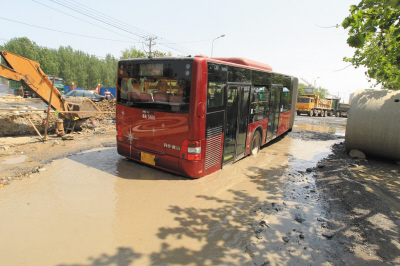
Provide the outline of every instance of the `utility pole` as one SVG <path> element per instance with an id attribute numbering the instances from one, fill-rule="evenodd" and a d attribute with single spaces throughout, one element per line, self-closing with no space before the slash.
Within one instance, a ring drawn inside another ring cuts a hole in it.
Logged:
<path id="1" fill-rule="evenodd" d="M 145 41 L 150 43 L 148 44 L 146 43 L 147 46 L 149 46 L 149 58 L 152 58 L 152 45 L 156 45 L 156 43 L 154 41 L 158 38 L 156 37 L 148 37 L 150 38 L 146 38 Z"/>

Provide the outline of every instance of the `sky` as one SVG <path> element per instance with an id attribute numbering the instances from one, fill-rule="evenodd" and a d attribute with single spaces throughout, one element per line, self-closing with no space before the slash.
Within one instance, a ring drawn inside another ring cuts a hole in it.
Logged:
<path id="1" fill-rule="evenodd" d="M 349 13 L 350 6 L 361 1 L 347 0 L 260 0 L 256 1 L 250 0 L 207 0 L 199 1 L 177 0 L 148 0 L 144 1 L 130 0 L 109 1 L 99 0 L 19 0 L 7 1 L 3 0 L 1 5 L 0 24 L 0 45 L 15 37 L 27 37 L 40 46 L 57 49 L 61 46 L 70 46 L 74 49 L 103 58 L 109 53 L 118 58 L 123 50 L 133 47 L 148 50 L 146 38 L 157 38 L 152 48 L 165 52 L 170 52 L 175 56 L 197 55 L 202 54 L 210 57 L 212 51 L 214 57 L 241 57 L 269 64 L 274 71 L 298 77 L 300 82 L 305 83 L 302 79 L 327 89 L 331 95 L 340 96 L 346 103 L 350 94 L 359 89 L 368 89 L 374 82 L 368 82 L 364 68 L 356 69 L 348 63 L 343 61 L 343 57 L 351 57 L 355 50 L 347 45 L 348 32 L 341 27 L 336 28 Z"/>

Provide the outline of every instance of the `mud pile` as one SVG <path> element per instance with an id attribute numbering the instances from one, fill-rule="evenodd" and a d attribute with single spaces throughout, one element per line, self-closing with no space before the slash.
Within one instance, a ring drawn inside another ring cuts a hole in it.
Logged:
<path id="1" fill-rule="evenodd" d="M 9 136 L 37 135 L 35 130 L 29 121 L 29 118 L 35 126 L 39 132 L 43 133 L 45 128 L 45 122 L 47 118 L 47 114 L 40 112 L 30 112 L 12 111 L 14 112 L 2 113 L 0 115 L 0 137 Z M 48 128 L 48 132 L 53 131 L 55 127 L 56 118 L 54 114 L 51 114 L 49 120 L 50 122 Z"/>
<path id="2" fill-rule="evenodd" d="M 112 113 L 105 113 L 98 116 L 98 119 L 102 120 L 105 119 L 115 119 L 116 117 L 116 113 L 115 115 L 116 109 L 116 99 L 111 99 L 109 100 L 105 100 L 98 102 L 95 103 L 96 106 L 103 112 L 114 112 Z"/>
<path id="3" fill-rule="evenodd" d="M 1 96 L 0 98 L 0 102 L 18 102 L 23 103 L 27 102 L 24 98 L 20 96 L 8 95 L 6 96 Z"/>

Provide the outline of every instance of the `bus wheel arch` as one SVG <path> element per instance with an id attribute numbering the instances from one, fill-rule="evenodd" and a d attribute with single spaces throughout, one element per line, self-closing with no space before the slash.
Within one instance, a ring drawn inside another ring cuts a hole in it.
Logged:
<path id="1" fill-rule="evenodd" d="M 262 137 L 262 132 L 260 128 L 257 128 L 254 132 L 251 142 L 250 151 L 250 155 L 256 155 L 259 151 L 261 147 Z"/>

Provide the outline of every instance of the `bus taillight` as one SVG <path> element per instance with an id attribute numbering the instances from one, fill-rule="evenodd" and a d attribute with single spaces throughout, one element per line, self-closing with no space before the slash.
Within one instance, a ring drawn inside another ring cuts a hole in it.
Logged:
<path id="1" fill-rule="evenodd" d="M 201 160 L 201 141 L 188 141 L 188 160 Z"/>

